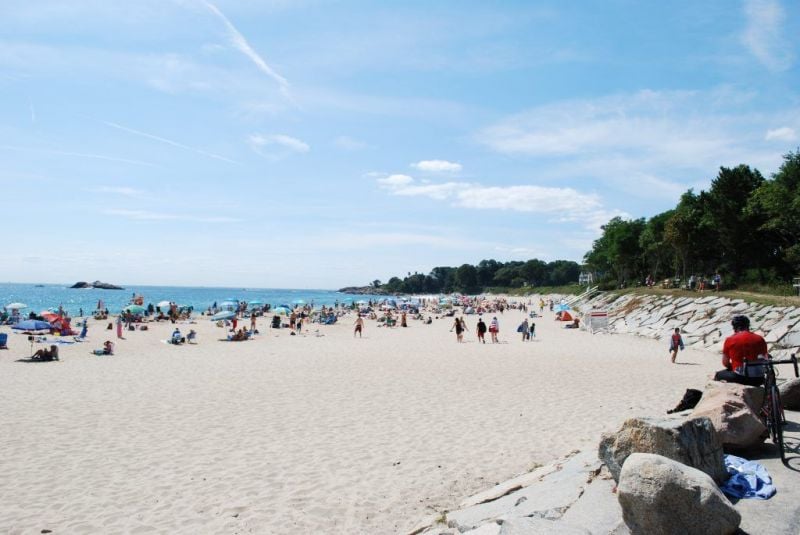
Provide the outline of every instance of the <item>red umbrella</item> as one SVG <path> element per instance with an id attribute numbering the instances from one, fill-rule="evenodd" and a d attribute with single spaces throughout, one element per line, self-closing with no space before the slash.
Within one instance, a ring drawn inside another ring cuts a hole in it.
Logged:
<path id="1" fill-rule="evenodd" d="M 46 311 L 44 311 L 40 313 L 40 315 L 44 320 L 50 323 L 52 323 L 60 318 L 61 317 L 57 314 L 52 312 Z"/>

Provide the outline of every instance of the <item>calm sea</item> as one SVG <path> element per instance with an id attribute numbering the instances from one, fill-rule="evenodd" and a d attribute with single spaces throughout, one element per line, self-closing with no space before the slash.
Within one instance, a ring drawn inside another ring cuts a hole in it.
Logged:
<path id="1" fill-rule="evenodd" d="M 156 304 L 161 301 L 172 301 L 182 305 L 193 306 L 198 312 L 206 309 L 215 302 L 220 303 L 227 300 L 240 301 L 258 301 L 275 306 L 283 304 L 291 305 L 301 300 L 314 305 L 332 305 L 353 300 L 382 299 L 386 296 L 354 295 L 328 290 L 288 289 L 224 288 L 153 286 L 124 286 L 125 290 L 71 289 L 66 285 L 48 284 L 38 285 L 34 284 L 0 283 L 0 307 L 17 301 L 29 306 L 21 312 L 26 314 L 31 311 L 39 312 L 45 309 L 61 306 L 72 316 L 77 316 L 81 307 L 86 315 L 96 309 L 99 300 L 103 300 L 106 307 L 113 313 L 117 313 L 129 303 L 133 294 L 143 295 L 145 306 L 149 303 Z"/>

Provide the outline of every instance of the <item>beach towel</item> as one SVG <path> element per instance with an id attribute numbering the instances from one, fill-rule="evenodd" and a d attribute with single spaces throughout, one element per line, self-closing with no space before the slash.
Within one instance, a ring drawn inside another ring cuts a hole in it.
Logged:
<path id="1" fill-rule="evenodd" d="M 776 494 L 776 489 L 768 472 L 761 464 L 732 455 L 726 454 L 723 460 L 730 477 L 720 488 L 726 494 L 734 498 L 749 498 L 768 499 Z"/>

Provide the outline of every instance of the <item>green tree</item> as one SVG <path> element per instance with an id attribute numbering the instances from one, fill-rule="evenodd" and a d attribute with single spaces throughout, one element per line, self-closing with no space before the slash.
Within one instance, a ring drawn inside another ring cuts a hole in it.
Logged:
<path id="1" fill-rule="evenodd" d="M 478 282 L 478 274 L 477 269 L 475 266 L 468 264 L 464 264 L 456 270 L 454 285 L 456 290 L 464 293 L 471 294 L 479 292 L 480 288 Z"/>
<path id="2" fill-rule="evenodd" d="M 626 220 L 619 217 L 615 217 L 602 227 L 603 232 L 600 238 L 594 241 L 592 249 L 585 255 L 585 262 L 594 269 L 606 273 L 619 284 L 629 281 L 633 276 L 638 278 L 641 253 L 639 238 L 645 226 L 644 219 Z"/>
<path id="3" fill-rule="evenodd" d="M 673 249 L 666 241 L 665 237 L 666 225 L 669 220 L 674 214 L 674 210 L 670 210 L 654 216 L 647 221 L 639 239 L 639 244 L 642 251 L 644 269 L 657 280 L 672 275 L 668 270 L 672 267 L 670 262 L 674 257 L 674 253 Z"/>

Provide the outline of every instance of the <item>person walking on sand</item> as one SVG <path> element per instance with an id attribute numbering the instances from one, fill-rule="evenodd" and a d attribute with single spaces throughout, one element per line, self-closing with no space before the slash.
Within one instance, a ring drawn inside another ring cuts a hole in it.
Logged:
<path id="1" fill-rule="evenodd" d="M 254 311 L 253 313 L 252 311 L 250 321 L 251 331 L 254 332 L 256 331 L 256 327 L 257 319 Z"/>
<path id="2" fill-rule="evenodd" d="M 499 323 L 495 315 L 492 320 L 490 324 L 489 330 L 491 337 L 492 343 L 498 343 Z"/>
<path id="3" fill-rule="evenodd" d="M 528 323 L 527 318 L 523 320 L 523 321 L 518 328 L 518 333 L 519 331 L 522 335 L 522 340 L 523 342 L 527 340 L 529 338 L 529 334 L 528 330 L 529 326 Z"/>
<path id="4" fill-rule="evenodd" d="M 462 320 L 458 318 L 455 318 L 453 327 L 451 327 L 450 332 L 455 330 L 457 338 L 457 342 L 463 342 L 463 333 Z"/>
<path id="5" fill-rule="evenodd" d="M 487 330 L 487 327 L 481 316 L 478 321 L 476 330 L 477 332 L 478 341 L 485 344 L 485 334 Z"/>
<path id="6" fill-rule="evenodd" d="M 359 338 L 361 338 L 364 325 L 363 318 L 359 315 L 355 322 L 354 335 L 358 334 Z"/>
<path id="7" fill-rule="evenodd" d="M 681 336 L 680 332 L 680 328 L 676 327 L 670 339 L 670 344 L 671 362 L 674 363 L 676 362 L 676 358 L 679 350 L 684 350 L 684 343 Z"/>
<path id="8" fill-rule="evenodd" d="M 123 323 L 122 316 L 121 314 L 117 316 L 116 323 L 116 328 L 117 338 L 119 339 L 123 339 L 122 333 L 123 331 Z"/>
<path id="9" fill-rule="evenodd" d="M 529 331 L 529 340 L 531 340 L 536 337 L 536 333 L 535 332 L 536 326 L 535 322 L 531 322 L 530 324 Z"/>

